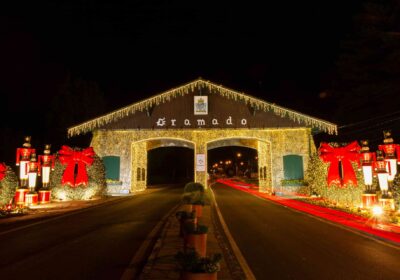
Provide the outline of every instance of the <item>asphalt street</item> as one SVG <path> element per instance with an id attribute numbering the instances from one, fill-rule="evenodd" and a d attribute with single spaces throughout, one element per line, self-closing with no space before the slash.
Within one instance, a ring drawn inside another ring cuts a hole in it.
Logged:
<path id="1" fill-rule="evenodd" d="M 0 279 L 119 279 L 127 266 L 150 232 L 166 213 L 179 203 L 183 188 L 164 188 L 163 190 L 145 194 L 136 195 L 117 203 L 109 203 L 70 215 L 62 216 L 58 219 L 49 219 L 40 224 L 29 226 L 22 229 L 5 234 L 0 234 Z"/>
<path id="2" fill-rule="evenodd" d="M 231 233 L 254 275 L 258 279 L 352 279 L 379 279 L 390 280 L 400 279 L 400 249 L 388 244 L 367 237 L 309 216 L 292 210 L 288 208 L 217 183 L 213 188 L 220 210 Z"/>

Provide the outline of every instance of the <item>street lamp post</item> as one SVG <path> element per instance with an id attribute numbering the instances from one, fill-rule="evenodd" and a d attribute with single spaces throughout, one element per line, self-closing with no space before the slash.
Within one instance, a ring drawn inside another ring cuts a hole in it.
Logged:
<path id="1" fill-rule="evenodd" d="M 239 172 L 239 169 L 238 162 L 242 155 L 239 151 L 236 155 L 235 164 L 235 173 L 237 177 Z"/>

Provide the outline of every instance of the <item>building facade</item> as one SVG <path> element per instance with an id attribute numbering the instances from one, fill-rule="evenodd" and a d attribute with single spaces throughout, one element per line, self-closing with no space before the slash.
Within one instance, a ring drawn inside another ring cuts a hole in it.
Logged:
<path id="1" fill-rule="evenodd" d="M 194 180 L 207 185 L 208 170 L 207 161 L 208 150 L 226 146 L 242 146 L 258 150 L 258 171 L 260 192 L 281 191 L 283 180 L 301 179 L 307 167 L 309 156 L 315 149 L 311 131 L 316 130 L 331 134 L 337 133 L 336 125 L 253 97 L 204 80 L 199 79 L 86 122 L 72 127 L 67 131 L 70 137 L 85 133 L 93 133 L 91 145 L 99 156 L 104 160 L 109 181 L 109 193 L 125 193 L 145 190 L 147 183 L 147 152 L 153 148 L 174 146 L 194 149 Z"/>

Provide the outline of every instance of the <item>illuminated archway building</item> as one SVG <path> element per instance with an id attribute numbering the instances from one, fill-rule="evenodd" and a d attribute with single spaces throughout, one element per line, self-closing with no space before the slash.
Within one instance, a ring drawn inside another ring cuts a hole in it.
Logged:
<path id="1" fill-rule="evenodd" d="M 70 128 L 67 133 L 70 137 L 81 134 L 92 132 L 93 136 L 91 145 L 99 156 L 105 159 L 107 169 L 114 171 L 112 175 L 109 171 L 108 177 L 122 183 L 108 191 L 122 193 L 139 191 L 146 189 L 147 161 L 147 151 L 154 148 L 166 146 L 180 146 L 192 148 L 194 152 L 194 180 L 207 185 L 207 150 L 213 148 L 233 145 L 246 146 L 258 150 L 258 159 L 260 191 L 266 192 L 281 189 L 283 179 L 290 174 L 285 168 L 293 168 L 289 159 L 294 158 L 301 166 L 301 170 L 306 170 L 309 156 L 315 149 L 311 131 L 316 130 L 331 134 L 338 133 L 336 125 L 259 99 L 198 78 L 192 82 L 170 90 Z M 169 163 L 165 163 L 167 169 Z"/>

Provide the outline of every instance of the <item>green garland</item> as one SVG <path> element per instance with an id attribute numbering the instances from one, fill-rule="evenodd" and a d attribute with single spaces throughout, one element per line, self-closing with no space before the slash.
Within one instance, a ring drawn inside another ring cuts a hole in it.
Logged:
<path id="1" fill-rule="evenodd" d="M 62 185 L 61 182 L 62 176 L 66 166 L 62 165 L 57 157 L 55 164 L 55 170 L 51 173 L 50 180 L 50 188 L 52 191 L 52 199 L 59 200 L 86 200 L 91 199 L 95 197 L 102 197 L 106 195 L 106 190 L 107 186 L 105 176 L 105 168 L 102 159 L 95 154 L 93 164 L 87 167 L 88 177 L 89 184 L 86 186 L 81 185 L 73 188 L 67 185 Z"/>
<path id="2" fill-rule="evenodd" d="M 7 167 L 5 177 L 0 182 L 0 208 L 5 205 L 9 204 L 12 199 L 14 198 L 16 189 L 18 186 L 18 179 L 14 171 L 8 166 L 5 167 Z"/>

